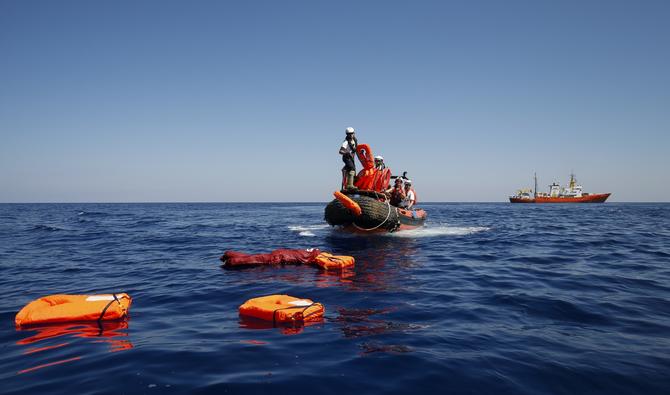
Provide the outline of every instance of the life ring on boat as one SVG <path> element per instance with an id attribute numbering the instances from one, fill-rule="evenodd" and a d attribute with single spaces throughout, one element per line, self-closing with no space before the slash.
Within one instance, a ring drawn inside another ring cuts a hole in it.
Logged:
<path id="1" fill-rule="evenodd" d="M 343 269 L 353 267 L 355 263 L 354 257 L 350 256 L 338 256 L 325 252 L 321 252 L 315 259 L 315 264 L 322 268 L 327 270 L 334 269 Z"/>
<path id="2" fill-rule="evenodd" d="M 308 322 L 321 320 L 325 311 L 324 306 L 309 299 L 303 299 L 285 295 L 269 295 L 248 300 L 238 308 L 241 316 L 253 317 L 262 320 L 272 322 L 274 326 L 275 324 L 285 323 Z"/>
<path id="3" fill-rule="evenodd" d="M 80 321 L 95 321 L 118 320 L 126 318 L 132 301 L 131 297 L 125 293 L 117 293 L 115 294 L 87 295 L 70 295 L 60 294 L 43 297 L 33 301 L 22 308 L 15 317 L 15 324 L 19 326 Z"/>

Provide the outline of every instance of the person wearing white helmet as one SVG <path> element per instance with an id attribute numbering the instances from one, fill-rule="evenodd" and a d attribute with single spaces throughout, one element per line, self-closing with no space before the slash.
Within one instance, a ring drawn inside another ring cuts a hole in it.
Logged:
<path id="1" fill-rule="evenodd" d="M 416 202 L 416 195 L 412 187 L 412 182 L 409 178 L 404 180 L 405 193 L 405 197 L 401 202 L 399 206 L 403 208 L 410 209 L 413 207 Z"/>
<path id="2" fill-rule="evenodd" d="M 339 152 L 342 156 L 342 159 L 344 163 L 344 167 L 342 168 L 343 180 L 343 189 L 354 189 L 354 178 L 356 173 L 354 157 L 356 152 L 357 141 L 354 128 L 348 126 L 345 130 L 345 141 L 341 144 Z"/>
<path id="3" fill-rule="evenodd" d="M 378 155 L 374 157 L 375 168 L 380 171 L 385 169 L 386 167 L 385 163 L 384 162 L 384 158 L 380 155 Z"/>

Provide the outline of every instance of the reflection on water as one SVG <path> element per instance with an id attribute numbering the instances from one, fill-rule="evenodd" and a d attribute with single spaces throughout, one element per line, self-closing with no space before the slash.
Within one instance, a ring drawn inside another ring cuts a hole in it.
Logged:
<path id="1" fill-rule="evenodd" d="M 343 268 L 345 269 L 331 270 L 319 270 L 317 274 L 314 279 L 314 285 L 319 288 L 326 288 L 338 286 L 345 285 L 351 286 L 356 273 L 354 268 Z"/>
<path id="2" fill-rule="evenodd" d="M 282 334 L 287 335 L 295 335 L 303 332 L 304 328 L 317 325 L 321 326 L 323 323 L 323 319 L 305 322 L 299 321 L 292 323 L 274 323 L 253 317 L 243 316 L 241 314 L 239 322 L 239 327 L 244 329 L 255 330 L 271 329 L 275 328 L 279 329 Z M 252 340 L 251 342 L 256 342 Z"/>
<path id="3" fill-rule="evenodd" d="M 365 355 L 379 352 L 396 354 L 412 352 L 414 350 L 408 346 L 402 345 L 395 345 L 393 344 L 389 345 L 372 342 L 370 343 L 364 343 L 360 346 L 362 350 L 362 355 Z"/>
<path id="4" fill-rule="evenodd" d="M 338 323 L 345 338 L 363 338 L 379 336 L 394 332 L 398 333 L 402 333 L 423 328 L 423 326 L 412 324 L 394 322 L 390 320 L 384 320 L 381 316 L 394 311 L 392 308 L 382 309 L 350 309 L 340 308 L 334 322 Z M 413 349 L 408 346 L 400 344 L 385 344 L 374 341 L 359 343 L 363 355 L 380 352 L 389 353 L 402 353 L 411 352 Z"/>
<path id="5" fill-rule="evenodd" d="M 354 275 L 345 278 L 349 281 L 340 282 L 354 290 L 361 290 L 377 292 L 402 289 L 406 284 L 405 279 L 408 272 L 418 264 L 415 259 L 419 249 L 417 240 L 406 238 L 393 238 L 382 235 L 363 236 L 358 238 L 340 237 L 332 235 L 324 239 L 328 244 L 327 248 L 338 253 L 345 253 L 353 256 L 356 260 Z"/>
<path id="6" fill-rule="evenodd" d="M 78 338 L 91 339 L 90 343 L 102 343 L 108 345 L 108 352 L 116 352 L 130 349 L 134 347 L 129 340 L 123 339 L 129 336 L 125 331 L 128 327 L 128 321 L 108 321 L 104 322 L 83 322 L 29 326 L 16 329 L 22 332 L 37 332 L 16 342 L 17 345 L 29 347 L 21 354 L 35 358 L 44 356 L 43 352 L 54 350 L 61 350 L 69 345 L 63 338 Z M 83 358 L 83 355 L 44 363 L 18 371 L 18 374 L 26 373 L 47 367 L 75 361 Z"/>

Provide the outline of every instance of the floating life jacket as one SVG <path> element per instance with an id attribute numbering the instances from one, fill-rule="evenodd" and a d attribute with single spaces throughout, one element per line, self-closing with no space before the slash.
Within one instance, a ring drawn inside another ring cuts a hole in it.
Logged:
<path id="1" fill-rule="evenodd" d="M 269 295 L 248 300 L 238 308 L 241 316 L 253 317 L 262 320 L 272 322 L 274 325 L 282 323 L 300 323 L 318 321 L 322 319 L 325 309 L 322 304 L 316 303 L 309 299 L 303 299 L 285 295 Z"/>
<path id="2" fill-rule="evenodd" d="M 126 318 L 132 301 L 131 297 L 125 293 L 116 294 L 90 295 L 68 295 L 60 294 L 43 297 L 29 303 L 19 311 L 15 318 L 15 322 L 17 326 L 36 324 L 60 323 L 64 322 L 118 320 Z"/>
<path id="3" fill-rule="evenodd" d="M 279 249 L 267 254 L 248 254 L 240 252 L 230 251 L 226 251 L 220 259 L 223 261 L 225 267 L 256 265 L 267 264 L 289 264 L 312 263 L 321 252 L 319 249 L 308 249 L 304 250 L 296 249 Z"/>
<path id="4" fill-rule="evenodd" d="M 336 256 L 319 250 L 314 248 L 305 250 L 293 249 L 279 249 L 267 254 L 249 254 L 232 251 L 226 251 L 220 259 L 226 268 L 260 265 L 285 264 L 315 264 L 324 269 L 341 269 L 353 266 L 355 261 L 353 257 L 349 256 Z"/>
<path id="5" fill-rule="evenodd" d="M 332 269 L 343 269 L 353 267 L 355 263 L 354 257 L 348 256 L 337 256 L 326 252 L 323 252 L 315 258 L 315 263 L 322 268 L 327 270 Z"/>

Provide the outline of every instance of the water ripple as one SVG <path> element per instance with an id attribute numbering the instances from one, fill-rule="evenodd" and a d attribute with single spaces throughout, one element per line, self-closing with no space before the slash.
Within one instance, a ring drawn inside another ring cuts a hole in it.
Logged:
<path id="1" fill-rule="evenodd" d="M 670 383 L 670 204 L 539 205 L 481 204 L 424 204 L 430 219 L 422 230 L 362 238 L 334 230 L 322 221 L 324 204 L 295 204 L 92 204 L 0 205 L 0 284 L 4 292 L 0 305 L 0 377 L 3 393 L 196 393 L 251 392 L 293 393 L 306 388 L 315 393 L 482 393 L 515 394 L 631 393 L 666 394 Z M 74 324 L 16 330 L 13 316 L 28 301 L 48 294 L 128 292 L 134 298 L 130 319 L 116 327 Z M 226 250 L 266 252 L 276 248 L 313 248 L 356 256 L 356 269 L 333 273 L 304 264 L 231 270 L 221 269 L 217 258 Z M 248 298 L 280 292 L 315 300 L 326 305 L 325 320 L 308 326 L 277 327 L 240 318 L 236 309 Z"/>

